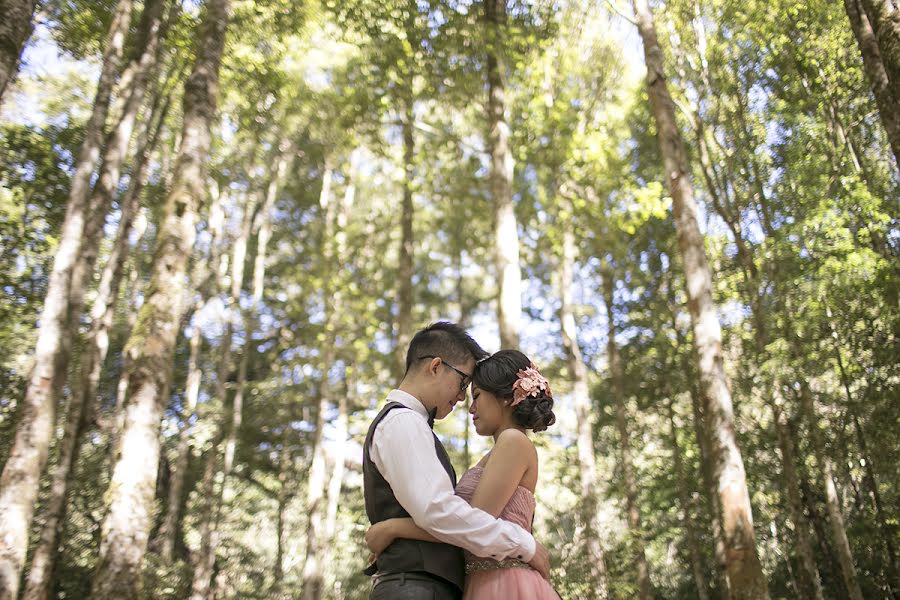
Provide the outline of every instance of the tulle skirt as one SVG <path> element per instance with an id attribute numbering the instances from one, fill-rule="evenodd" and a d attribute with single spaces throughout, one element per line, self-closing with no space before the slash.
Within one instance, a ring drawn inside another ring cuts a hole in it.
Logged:
<path id="1" fill-rule="evenodd" d="M 503 569 L 481 570 L 466 575 L 464 595 L 462 600 L 560 600 L 559 596 L 545 579 L 535 570 L 524 568 L 507 568 Z"/>

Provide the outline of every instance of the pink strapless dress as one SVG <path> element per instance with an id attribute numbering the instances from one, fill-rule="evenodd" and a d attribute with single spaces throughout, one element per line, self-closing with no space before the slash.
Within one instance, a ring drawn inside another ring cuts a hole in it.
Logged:
<path id="1" fill-rule="evenodd" d="M 520 567 L 490 569 L 467 572 L 463 600 L 559 600 L 559 596 L 538 572 L 525 565 Z M 499 516 L 502 519 L 515 523 L 530 532 L 535 508 L 535 500 L 531 491 L 519 485 Z M 468 470 L 459 481 L 456 488 L 456 494 L 470 503 L 483 471 L 482 467 L 477 466 Z M 466 552 L 465 557 L 467 565 L 491 559 L 483 559 Z"/>

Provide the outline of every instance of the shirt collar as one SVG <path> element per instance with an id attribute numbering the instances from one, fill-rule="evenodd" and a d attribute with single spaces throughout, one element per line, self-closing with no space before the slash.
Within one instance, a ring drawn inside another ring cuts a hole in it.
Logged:
<path id="1" fill-rule="evenodd" d="M 411 409 L 425 419 L 428 420 L 428 412 L 420 400 L 407 392 L 397 389 L 395 389 L 388 393 L 387 398 L 388 402 L 396 401 Z"/>

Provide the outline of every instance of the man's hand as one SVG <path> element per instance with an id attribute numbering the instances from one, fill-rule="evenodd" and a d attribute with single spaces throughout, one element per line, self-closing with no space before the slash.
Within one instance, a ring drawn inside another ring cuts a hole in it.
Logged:
<path id="1" fill-rule="evenodd" d="M 366 544 L 372 555 L 376 558 L 392 543 L 396 537 L 393 527 L 392 519 L 389 519 L 372 525 L 366 532 L 364 537 Z"/>
<path id="2" fill-rule="evenodd" d="M 536 545 L 536 549 L 534 555 L 528 564 L 542 575 L 546 580 L 550 581 L 550 563 L 549 554 L 546 548 L 539 542 L 535 539 Z"/>

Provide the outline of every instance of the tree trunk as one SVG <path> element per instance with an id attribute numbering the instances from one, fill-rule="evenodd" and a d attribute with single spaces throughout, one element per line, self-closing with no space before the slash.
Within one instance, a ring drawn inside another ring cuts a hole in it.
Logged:
<path id="1" fill-rule="evenodd" d="M 223 419 L 218 422 L 208 455 L 206 469 L 213 468 L 213 476 L 204 478 L 203 497 L 204 507 L 199 527 L 201 531 L 201 542 L 196 561 L 192 586 L 192 600 L 207 600 L 211 595 L 217 549 L 220 538 L 219 527 L 223 504 L 227 502 L 225 495 L 226 483 L 233 467 L 234 451 L 236 443 L 233 433 L 241 418 L 240 398 L 236 390 L 230 413 L 230 423 L 226 424 Z M 226 316 L 225 329 L 219 344 L 219 357 L 214 397 L 223 410 L 227 403 L 227 380 L 232 367 L 232 346 L 235 316 L 239 307 L 248 245 L 251 233 L 256 200 L 256 194 L 251 192 L 245 203 L 240 233 L 234 242 L 231 261 L 230 288 L 225 310 Z M 223 440 L 225 444 L 221 469 L 217 470 L 219 454 L 219 445 Z"/>
<path id="2" fill-rule="evenodd" d="M 702 556 L 697 538 L 693 521 L 690 514 L 690 494 L 687 484 L 687 479 L 683 467 L 680 445 L 678 441 L 678 432 L 675 420 L 674 402 L 671 398 L 668 404 L 668 413 L 673 454 L 673 461 L 672 465 L 682 511 L 682 526 L 684 527 L 689 554 L 692 572 L 699 600 L 709 600 L 708 584 L 703 573 Z"/>
<path id="3" fill-rule="evenodd" d="M 517 348 L 519 344 L 519 332 L 521 317 L 521 275 L 519 263 L 519 246 L 517 225 L 512 196 L 514 161 L 509 144 L 510 132 L 507 116 L 505 83 L 506 71 L 503 48 L 507 17 L 505 0 L 484 0 L 487 25 L 488 52 L 487 56 L 489 149 L 491 156 L 491 191 L 494 203 L 494 257 L 497 282 L 498 321 L 502 348 Z"/>
<path id="4" fill-rule="evenodd" d="M 876 468 L 861 425 L 851 403 L 850 410 L 858 445 L 863 458 L 863 465 L 865 481 L 869 487 L 872 505 L 879 528 L 883 538 L 888 560 L 888 584 L 893 593 L 900 589 L 900 576 L 897 566 L 896 552 L 893 541 L 895 535 L 894 528 L 886 518 L 877 480 L 875 475 Z"/>
<path id="5" fill-rule="evenodd" d="M 323 210 L 325 243 L 323 252 L 325 291 L 328 304 L 325 309 L 324 341 L 322 351 L 321 378 L 317 395 L 316 428 L 313 440 L 313 457 L 309 473 L 306 501 L 307 535 L 304 562 L 302 572 L 302 600 L 320 600 L 324 592 L 324 549 L 328 539 L 324 524 L 326 511 L 326 459 L 323 441 L 326 409 L 333 395 L 333 388 L 327 375 L 336 358 L 336 334 L 342 310 L 342 297 L 340 284 L 335 281 L 343 261 L 345 237 L 344 228 L 348 208 L 347 197 L 352 203 L 354 190 L 351 165 L 351 174 L 345 201 L 335 202 L 330 196 L 330 190 L 324 187 L 320 201 Z"/>
<path id="6" fill-rule="evenodd" d="M 840 501 L 834 481 L 834 468 L 831 459 L 826 455 L 824 439 L 820 429 L 814 405 L 812 391 L 804 378 L 800 378 L 800 389 L 801 409 L 812 439 L 815 458 L 820 471 L 821 481 L 824 490 L 828 519 L 842 574 L 844 583 L 851 600 L 862 600 L 863 596 L 857 576 L 854 560 L 847 536 Z"/>
<path id="7" fill-rule="evenodd" d="M 704 423 L 702 405 L 709 404 L 704 400 L 696 382 L 696 360 L 691 359 L 697 349 L 693 348 L 689 352 L 680 351 L 680 365 L 687 378 L 687 386 L 691 401 L 693 419 L 692 423 L 696 440 L 700 453 L 700 465 L 705 494 L 708 502 L 715 563 L 714 582 L 720 598 L 726 600 L 730 599 L 730 593 L 725 554 L 725 542 L 721 522 L 721 508 L 714 475 L 714 468 L 709 438 L 706 433 L 708 429 Z M 687 347 L 685 337 L 677 321 L 677 313 L 671 312 L 672 328 L 675 334 L 678 350 Z M 667 294 L 670 306 L 676 307 L 675 288 L 670 281 L 667 286 Z"/>
<path id="8" fill-rule="evenodd" d="M 876 38 L 871 24 L 866 13 L 860 5 L 860 0 L 844 0 L 845 8 L 862 57 L 863 63 L 867 77 L 872 88 L 881 121 L 884 127 L 899 170 L 900 168 L 900 105 L 895 101 L 890 89 L 890 82 L 887 75 Z"/>
<path id="9" fill-rule="evenodd" d="M 709 505 L 715 564 L 715 582 L 720 598 L 726 600 L 730 597 L 729 585 L 725 555 L 725 542 L 721 524 L 721 510 L 715 480 L 709 440 L 706 434 L 707 428 L 704 423 L 701 405 L 706 404 L 702 399 L 694 378 L 695 364 L 685 352 L 680 366 L 688 376 L 688 390 L 691 399 L 694 431 L 700 454 L 701 473 L 706 495 Z M 684 337 L 673 315 L 673 326 L 679 348 L 686 346 Z M 670 296 L 670 301 L 674 304 L 674 296 Z"/>
<path id="10" fill-rule="evenodd" d="M 325 516 L 322 565 L 331 565 L 334 559 L 335 549 L 334 540 L 336 533 L 338 507 L 340 503 L 342 487 L 345 471 L 345 465 L 348 442 L 348 386 L 345 385 L 344 392 L 340 394 L 338 402 L 338 415 L 335 425 L 336 443 L 333 450 L 332 461 L 332 471 L 328 486 Z M 347 369 L 345 369 L 344 381 L 347 382 Z"/>
<path id="11" fill-rule="evenodd" d="M 151 278 L 145 301 L 128 343 L 132 356 L 126 375 L 129 379 L 130 394 L 120 446 L 120 457 L 114 468 L 108 496 L 108 510 L 103 522 L 101 547 L 92 593 L 94 599 L 138 597 L 141 589 L 140 571 L 150 529 L 160 448 L 159 430 L 162 412 L 168 400 L 174 350 L 183 307 L 179 296 L 170 291 L 183 288 L 187 259 L 193 246 L 196 219 L 205 198 L 205 170 L 215 112 L 219 70 L 228 19 L 228 0 L 209 0 L 193 71 L 185 85 L 183 104 L 183 136 L 171 189 L 167 198 L 158 234 Z"/>
<path id="12" fill-rule="evenodd" d="M 607 264 L 602 275 L 602 283 L 608 328 L 607 350 L 615 408 L 616 420 L 621 452 L 621 466 L 626 498 L 627 512 L 633 557 L 637 564 L 639 593 L 641 600 L 648 600 L 653 597 L 644 545 L 641 519 L 637 496 L 637 484 L 635 478 L 625 401 L 624 375 L 615 337 L 616 329 L 614 318 L 614 281 L 611 267 Z"/>
<path id="13" fill-rule="evenodd" d="M 882 64 L 888 78 L 890 91 L 896 112 L 900 107 L 900 7 L 892 0 L 861 0 L 857 6 L 862 8 L 867 16 L 879 48 Z"/>
<path id="14" fill-rule="evenodd" d="M 691 396 L 694 421 L 694 430 L 700 452 L 701 471 L 707 497 L 710 505 L 711 525 L 713 544 L 713 552 L 716 566 L 715 577 L 720 599 L 727 600 L 730 596 L 730 583 L 728 579 L 725 538 L 722 528 L 722 510 L 715 480 L 713 460 L 709 440 L 706 433 L 707 429 L 703 419 L 701 404 L 708 404 L 702 401 L 701 395 L 692 381 L 689 389 Z"/>
<path id="15" fill-rule="evenodd" d="M 275 600 L 287 600 L 288 596 L 284 592 L 283 586 L 284 570 L 285 522 L 285 514 L 288 503 L 293 496 L 289 491 L 293 462 L 289 448 L 288 432 L 289 428 L 285 426 L 282 438 L 282 446 L 279 456 L 279 464 L 278 478 L 280 486 L 277 499 L 278 503 L 276 525 L 277 529 L 276 556 L 273 574 L 273 588 Z"/>
<path id="16" fill-rule="evenodd" d="M 688 301 L 693 327 L 705 407 L 706 424 L 711 432 L 710 441 L 723 517 L 723 527 L 726 544 L 726 559 L 732 597 L 736 599 L 769 599 L 768 587 L 757 552 L 750 501 L 743 462 L 735 434 L 733 409 L 721 345 L 721 331 L 712 298 L 711 275 L 704 248 L 704 239 L 697 222 L 697 210 L 689 177 L 690 172 L 684 145 L 676 124 L 674 106 L 665 82 L 663 53 L 658 41 L 652 14 L 646 0 L 633 0 L 647 65 L 647 89 L 658 130 L 660 150 L 664 160 L 664 170 L 672 198 L 679 247 L 686 279 Z"/>
<path id="17" fill-rule="evenodd" d="M 396 373 L 398 384 L 406 372 L 406 354 L 412 334 L 413 282 L 414 232 L 413 228 L 414 218 L 413 190 L 414 180 L 414 158 L 415 154 L 414 137 L 414 119 L 412 91 L 404 106 L 403 131 L 404 155 L 404 177 L 401 216 L 401 238 L 398 269 L 398 297 L 397 340 L 395 348 Z"/>
<path id="18" fill-rule="evenodd" d="M 218 437 L 221 432 L 217 432 L 212 443 L 207 451 L 204 463 L 204 473 L 200 487 L 202 496 L 199 510 L 199 521 L 200 545 L 194 565 L 194 574 L 192 582 L 191 600 L 207 600 L 211 595 L 211 589 L 215 568 L 215 550 L 218 546 L 219 534 L 215 524 L 218 518 L 218 512 L 216 486 L 218 458 L 220 441 Z"/>
<path id="19" fill-rule="evenodd" d="M 577 341 L 577 328 L 573 312 L 573 275 L 576 251 L 574 233 L 571 229 L 571 223 L 567 220 L 563 238 L 563 249 L 560 270 L 560 320 L 562 339 L 569 371 L 573 384 L 573 401 L 577 425 L 577 445 L 581 486 L 580 491 L 581 510 L 586 528 L 587 551 L 590 568 L 591 598 L 598 600 L 605 600 L 610 597 L 608 577 L 604 552 L 601 542 L 603 531 L 598 508 L 596 463 L 593 442 L 594 436 L 593 413 L 588 380 L 588 371 Z"/>
<path id="20" fill-rule="evenodd" d="M 212 535 L 205 537 L 208 543 L 203 545 L 202 553 L 206 555 L 204 577 L 211 577 L 214 571 L 216 547 L 221 536 L 218 532 L 221 518 L 221 506 L 232 501 L 233 491 L 230 484 L 236 453 L 238 437 L 242 423 L 244 397 L 250 356 L 253 352 L 252 336 L 256 328 L 264 291 L 265 273 L 268 246 L 272 230 L 271 215 L 281 182 L 285 176 L 288 164 L 287 143 L 283 141 L 279 146 L 279 157 L 267 188 L 263 205 L 256 218 L 252 219 L 256 203 L 248 204 L 245 214 L 245 226 L 236 246 L 233 260 L 234 272 L 232 279 L 232 303 L 237 307 L 240 299 L 240 288 L 243 277 L 243 267 L 237 268 L 238 264 L 244 265 L 251 229 L 258 230 L 257 249 L 252 276 L 251 305 L 243 312 L 244 330 L 244 343 L 239 364 L 231 413 L 232 418 L 228 428 L 223 459 L 221 491 L 216 495 L 218 505 L 211 525 Z M 211 583 L 201 578 L 195 592 L 195 599 L 210 596 Z"/>
<path id="21" fill-rule="evenodd" d="M 4 18 L 0 22 L 0 103 L 8 86 L 12 82 L 18 70 L 20 57 L 25 45 L 33 30 L 33 21 L 37 0 L 0 0 L 0 14 Z"/>
<path id="22" fill-rule="evenodd" d="M 99 173 L 88 203 L 89 214 L 93 216 L 85 223 L 81 248 L 73 273 L 70 287 L 69 312 L 69 335 L 73 340 L 77 337 L 85 295 L 92 278 L 99 248 L 103 238 L 103 227 L 105 223 L 105 215 L 109 212 L 115 191 L 119 184 L 121 169 L 126 157 L 134 128 L 149 84 L 155 77 L 159 60 L 161 56 L 163 31 L 163 0 L 153 0 L 145 3 L 140 26 L 140 41 L 139 52 L 130 65 L 134 74 L 122 112 L 114 128 L 106 138 Z"/>
<path id="23" fill-rule="evenodd" d="M 173 559 L 176 537 L 180 526 L 182 502 L 186 472 L 190 458 L 191 420 L 195 414 L 203 377 L 199 359 L 203 336 L 199 322 L 194 322 L 191 333 L 184 406 L 181 416 L 181 425 L 175 459 L 164 516 L 154 542 L 155 549 L 166 564 L 170 564 Z M 207 260 L 197 260 L 192 276 L 192 289 L 199 290 L 199 296 L 196 300 L 193 311 L 195 316 L 203 313 L 207 306 L 218 293 L 220 278 L 215 277 L 220 261 L 223 222 L 222 195 L 217 193 L 217 187 L 212 196 L 209 218 L 210 248 Z"/>
<path id="24" fill-rule="evenodd" d="M 46 600 L 50 594 L 59 538 L 65 518 L 66 502 L 72 470 L 78 455 L 85 428 L 92 419 L 96 394 L 102 369 L 109 346 L 109 333 L 111 329 L 128 251 L 128 243 L 139 207 L 140 194 L 146 182 L 146 173 L 150 156 L 156 145 L 170 105 L 167 100 L 162 108 L 154 106 L 138 140 L 135 165 L 130 186 L 121 204 L 118 233 L 101 278 L 91 316 L 91 329 L 87 338 L 80 366 L 80 375 L 72 389 L 63 437 L 51 486 L 51 492 L 43 513 L 43 522 L 40 537 L 33 553 L 22 600 Z M 156 124 L 151 136 L 154 120 Z"/>
<path id="25" fill-rule="evenodd" d="M 856 413 L 857 406 L 850 388 L 850 380 L 847 374 L 839 342 L 839 336 L 833 326 L 829 326 L 837 365 L 841 383 L 846 396 L 848 410 L 852 420 L 859 449 L 863 457 L 863 473 L 870 490 L 870 495 L 877 524 L 880 532 L 883 536 L 888 559 L 889 587 L 899 586 L 896 555 L 893 543 L 893 534 L 889 527 L 885 516 L 875 472 L 875 467 L 863 430 Z M 830 307 L 826 307 L 826 316 L 832 320 L 832 313 Z"/>
<path id="26" fill-rule="evenodd" d="M 804 513 L 800 492 L 799 479 L 795 468 L 796 458 L 791 432 L 783 408 L 776 403 L 772 407 L 778 441 L 782 456 L 785 482 L 790 517 L 793 522 L 796 548 L 803 574 L 804 583 L 799 590 L 800 598 L 811 598 L 817 600 L 823 600 L 823 592 L 819 575 L 816 565 L 809 535 L 809 525 Z"/>
<path id="27" fill-rule="evenodd" d="M 66 375 L 71 346 L 68 334 L 69 295 L 74 269 L 80 252 L 85 224 L 89 219 L 102 219 L 103 215 L 90 215 L 87 210 L 90 179 L 97 161 L 113 83 L 119 69 L 131 15 L 131 0 L 119 0 L 111 24 L 92 112 L 85 129 L 85 137 L 80 150 L 54 262 L 41 315 L 34 362 L 22 407 L 14 441 L 0 479 L 0 600 L 15 600 L 28 545 L 28 532 L 31 524 L 40 483 L 39 479 L 45 467 L 55 421 L 56 404 Z M 21 25 L 9 22 L 13 29 Z"/>

